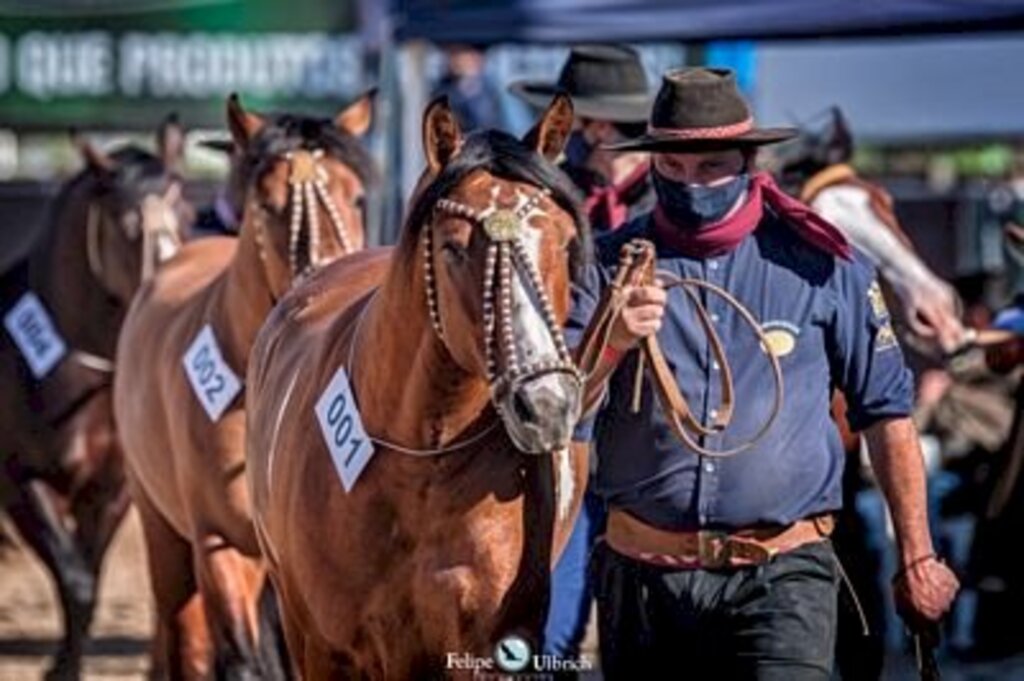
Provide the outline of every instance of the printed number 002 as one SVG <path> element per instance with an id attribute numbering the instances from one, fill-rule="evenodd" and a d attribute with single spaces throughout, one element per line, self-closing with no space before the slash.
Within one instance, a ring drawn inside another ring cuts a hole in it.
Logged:
<path id="1" fill-rule="evenodd" d="M 193 367 L 196 372 L 200 383 L 204 388 L 204 394 L 208 402 L 212 401 L 216 395 L 224 389 L 225 385 L 225 381 L 223 376 L 216 372 L 215 362 L 210 357 L 210 351 L 208 346 L 204 345 L 196 355 L 193 361 Z M 214 385 L 206 385 L 212 381 L 214 381 Z"/>
<path id="2" fill-rule="evenodd" d="M 346 413 L 347 401 L 344 394 L 338 394 L 331 402 L 327 411 L 327 423 L 333 430 L 333 440 L 336 447 L 340 448 L 349 442 L 350 450 L 345 460 L 345 467 L 349 466 L 353 457 L 362 443 L 361 439 L 356 438 L 349 441 L 353 428 L 353 420 L 351 414 Z"/>

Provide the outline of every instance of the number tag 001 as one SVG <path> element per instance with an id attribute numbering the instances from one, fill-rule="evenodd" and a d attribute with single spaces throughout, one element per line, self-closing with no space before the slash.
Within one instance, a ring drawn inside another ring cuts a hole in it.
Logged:
<path id="1" fill-rule="evenodd" d="M 211 327 L 207 324 L 202 329 L 187 350 L 182 360 L 185 371 L 194 393 L 212 421 L 216 423 L 241 389 L 241 381 L 224 360 Z"/>
<path id="2" fill-rule="evenodd" d="M 353 397 L 351 387 L 344 367 L 340 367 L 319 399 L 315 407 L 315 412 L 325 441 L 346 492 L 350 492 L 355 483 L 374 453 L 372 443 L 366 433 Z"/>

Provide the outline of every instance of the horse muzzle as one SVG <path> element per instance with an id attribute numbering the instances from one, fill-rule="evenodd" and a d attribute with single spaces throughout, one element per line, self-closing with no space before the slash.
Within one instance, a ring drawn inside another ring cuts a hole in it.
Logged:
<path id="1" fill-rule="evenodd" d="M 544 374 L 513 383 L 506 391 L 495 397 L 508 434 L 517 448 L 528 453 L 539 454 L 549 453 L 568 446 L 580 413 L 582 398 L 582 384 L 575 375 L 559 371 Z"/>

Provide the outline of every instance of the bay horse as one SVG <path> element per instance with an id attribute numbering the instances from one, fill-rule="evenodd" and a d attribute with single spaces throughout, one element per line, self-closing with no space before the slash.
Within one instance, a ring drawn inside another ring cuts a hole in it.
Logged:
<path id="1" fill-rule="evenodd" d="M 227 121 L 239 155 L 246 191 L 242 225 L 238 237 L 209 237 L 190 242 L 137 296 L 127 316 L 118 348 L 115 411 L 122 433 L 132 495 L 138 506 L 145 535 L 159 625 L 154 666 L 175 678 L 279 678 L 272 635 L 261 637 L 260 596 L 265 579 L 258 546 L 252 530 L 244 453 L 245 409 L 237 393 L 249 390 L 241 382 L 256 333 L 277 300 L 297 281 L 327 261 L 362 248 L 364 240 L 361 201 L 373 171 L 370 158 L 357 139 L 371 124 L 371 94 L 359 98 L 330 121 L 285 114 L 271 119 L 245 110 L 234 94 L 227 101 Z"/>
<path id="2" fill-rule="evenodd" d="M 420 679 L 470 675 L 474 656 L 489 658 L 505 636 L 518 636 L 514 650 L 538 645 L 546 615 L 551 567 L 572 528 L 586 479 L 586 448 L 568 446 L 579 411 L 582 378 L 569 355 L 560 329 L 568 311 L 572 262 L 585 253 L 587 230 L 572 183 L 554 164 L 570 132 L 574 115 L 569 98 L 559 95 L 523 141 L 493 129 L 464 136 L 445 98 L 435 100 L 424 113 L 423 134 L 427 169 L 419 183 L 397 247 L 366 252 L 331 264 L 280 302 L 257 339 L 248 371 L 248 468 L 256 527 L 281 604 L 285 632 L 293 659 L 303 679 Z"/>
<path id="3" fill-rule="evenodd" d="M 96 603 L 99 575 L 105 551 L 128 506 L 121 453 L 114 424 L 111 400 L 112 367 L 117 335 L 132 295 L 140 282 L 176 250 L 192 210 L 183 197 L 181 181 L 173 170 L 179 163 L 181 130 L 171 119 L 159 127 L 157 156 L 132 145 L 106 154 L 79 137 L 77 142 L 86 167 L 63 185 L 52 205 L 47 224 L 25 259 L 0 276 L 0 305 L 7 329 L 0 333 L 0 482 L 0 505 L 54 578 L 63 614 L 64 634 L 47 679 L 78 679 L 84 646 Z"/>

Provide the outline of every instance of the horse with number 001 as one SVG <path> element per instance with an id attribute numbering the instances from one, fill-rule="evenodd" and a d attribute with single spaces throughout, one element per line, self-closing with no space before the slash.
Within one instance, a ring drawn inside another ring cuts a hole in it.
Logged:
<path id="1" fill-rule="evenodd" d="M 107 548 L 129 504 L 111 401 L 111 374 L 118 331 L 135 289 L 180 247 L 183 227 L 190 222 L 193 211 L 182 195 L 182 182 L 178 174 L 184 132 L 171 116 L 159 127 L 156 154 L 131 145 L 106 154 L 81 138 L 76 141 L 87 166 L 64 185 L 54 201 L 48 221 L 27 257 L 0 276 L 0 307 L 5 329 L 0 334 L 0 505 L 7 512 L 19 532 L 54 577 L 64 618 L 64 635 L 47 678 L 78 679 L 84 646 L 96 604 L 100 571 Z"/>
<path id="2" fill-rule="evenodd" d="M 490 656 L 506 636 L 518 636 L 516 651 L 537 644 L 546 615 L 551 569 L 577 514 L 586 475 L 586 449 L 569 445 L 580 408 L 582 381 L 560 330 L 568 312 L 573 261 L 586 253 L 586 229 L 571 182 L 554 164 L 572 128 L 573 112 L 569 98 L 558 95 L 523 142 L 497 130 L 463 136 L 445 99 L 434 101 L 425 113 L 423 135 L 428 167 L 416 190 L 399 245 L 368 252 L 331 264 L 281 302 L 259 336 L 250 364 L 248 459 L 257 532 L 281 601 L 284 627 L 293 659 L 304 679 L 422 679 L 457 673 L 446 663 L 452 655 Z"/>
<path id="3" fill-rule="evenodd" d="M 227 116 L 246 188 L 242 225 L 238 238 L 212 237 L 192 241 L 136 298 L 125 323 L 118 349 L 115 409 L 122 432 L 131 489 L 142 519 L 158 616 L 158 657 L 153 664 L 174 678 L 278 678 L 288 672 L 272 594 L 265 590 L 265 572 L 252 528 L 244 452 L 246 414 L 241 397 L 246 364 L 256 333 L 273 306 L 294 284 L 325 263 L 362 248 L 364 242 L 362 200 L 374 168 L 358 139 L 370 126 L 372 101 L 368 92 L 331 120 L 285 115 L 270 119 L 245 110 L 234 95 L 228 99 Z"/>

